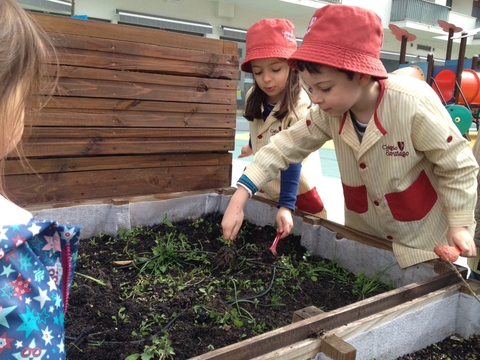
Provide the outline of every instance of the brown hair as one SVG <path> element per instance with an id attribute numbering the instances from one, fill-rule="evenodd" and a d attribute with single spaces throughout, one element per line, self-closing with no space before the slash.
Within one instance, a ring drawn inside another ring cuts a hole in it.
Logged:
<path id="1" fill-rule="evenodd" d="M 46 33 L 40 28 L 32 17 L 17 4 L 15 0 L 0 0 L 0 7 L 0 193 L 5 195 L 3 178 L 5 159 L 8 153 L 14 151 L 19 158 L 24 159 L 19 140 L 24 128 L 24 114 L 39 105 L 42 97 L 36 95 L 46 94 L 46 85 L 43 74 L 51 54 L 54 54 L 54 50 Z M 47 93 L 51 94 L 54 87 L 50 87 Z M 38 102 L 32 100 L 35 95 Z M 52 85 L 51 81 L 47 82 Z"/>
<path id="2" fill-rule="evenodd" d="M 298 60 L 297 62 L 297 66 L 300 72 L 301 71 L 305 71 L 305 70 L 311 74 L 319 74 L 322 64 L 306 61 Z M 342 69 L 334 68 L 339 71 L 346 74 L 349 80 L 353 80 L 355 73 L 352 71 Z"/>
<path id="3" fill-rule="evenodd" d="M 275 118 L 280 121 L 284 118 L 291 112 L 295 113 L 295 108 L 301 92 L 299 72 L 290 68 L 285 87 L 284 93 L 280 103 L 280 110 L 274 114 Z M 244 116 L 247 120 L 251 121 L 262 118 L 262 112 L 261 108 L 266 95 L 255 83 L 254 88 L 247 101 L 245 109 Z"/>

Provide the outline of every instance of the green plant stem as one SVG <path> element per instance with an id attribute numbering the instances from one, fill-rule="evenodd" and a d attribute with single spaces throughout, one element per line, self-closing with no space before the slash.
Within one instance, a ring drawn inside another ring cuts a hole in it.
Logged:
<path id="1" fill-rule="evenodd" d="M 91 276 L 76 272 L 75 273 L 75 274 L 90 280 L 95 282 L 99 284 L 99 285 L 106 286 L 106 283 L 98 279 L 91 277 Z"/>

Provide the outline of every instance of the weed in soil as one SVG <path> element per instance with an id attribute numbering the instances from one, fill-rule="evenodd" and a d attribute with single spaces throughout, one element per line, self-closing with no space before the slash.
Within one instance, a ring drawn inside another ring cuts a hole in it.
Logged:
<path id="1" fill-rule="evenodd" d="M 259 227 L 245 221 L 235 243 L 223 240 L 219 217 L 213 215 L 195 220 L 187 220 L 174 224 L 167 221 L 151 227 L 139 227 L 115 236 L 101 235 L 81 242 L 75 280 L 66 317 L 67 355 L 68 360 L 87 359 L 187 359 L 289 324 L 295 311 L 313 305 L 325 311 L 333 310 L 392 289 L 391 285 L 380 283 L 377 278 L 369 279 L 361 273 L 353 274 L 331 261 L 312 257 L 300 244 L 300 237 L 292 235 L 279 242 L 277 249 L 279 257 L 275 257 L 269 249 L 277 231 L 271 226 Z"/>

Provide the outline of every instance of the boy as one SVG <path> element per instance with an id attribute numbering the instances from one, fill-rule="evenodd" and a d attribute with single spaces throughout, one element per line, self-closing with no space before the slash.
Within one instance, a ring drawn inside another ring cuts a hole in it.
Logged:
<path id="1" fill-rule="evenodd" d="M 398 75 L 389 76 L 379 58 L 383 35 L 381 19 L 374 13 L 362 8 L 343 5 L 328 5 L 317 10 L 311 20 L 302 44 L 288 60 L 289 65 L 299 71 L 310 92 L 312 100 L 319 107 L 313 107 L 304 122 L 300 122 L 273 137 L 270 144 L 259 151 L 240 179 L 238 187 L 225 213 L 222 223 L 225 238 L 234 239 L 243 220 L 243 208 L 249 197 L 291 163 L 298 163 L 311 152 L 316 151 L 328 140 L 333 139 L 338 159 L 345 199 L 345 225 L 391 241 L 396 258 L 402 268 L 436 258 L 434 247 L 439 244 L 457 245 L 462 251 L 461 256 L 474 257 L 476 253 L 473 237 L 478 166 L 466 141 L 459 132 L 436 94 L 425 82 L 409 77 Z M 291 228 L 278 224 L 278 230 L 284 237 L 290 233 Z"/>

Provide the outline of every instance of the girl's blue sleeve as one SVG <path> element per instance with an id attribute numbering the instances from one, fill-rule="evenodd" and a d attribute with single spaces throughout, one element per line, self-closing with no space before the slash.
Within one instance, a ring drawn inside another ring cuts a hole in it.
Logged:
<path id="1" fill-rule="evenodd" d="M 280 197 L 277 207 L 281 207 L 282 206 L 291 209 L 293 212 L 295 209 L 296 198 L 298 191 L 300 174 L 302 167 L 302 162 L 297 164 L 292 164 L 285 170 L 281 171 Z"/>

